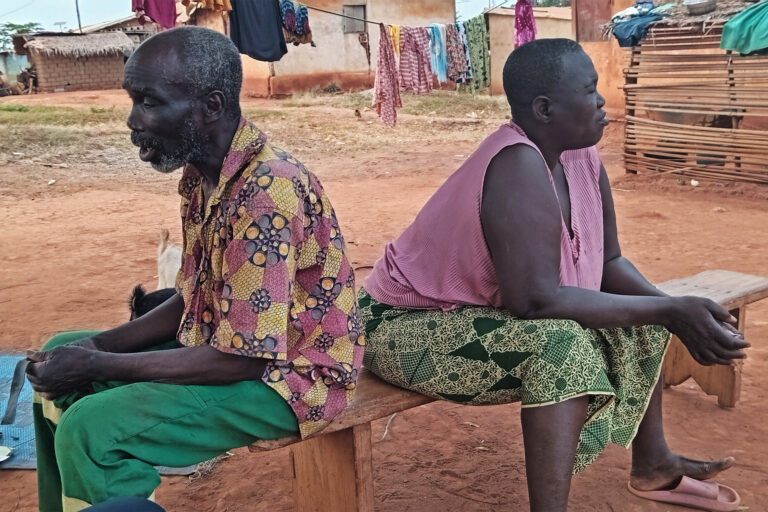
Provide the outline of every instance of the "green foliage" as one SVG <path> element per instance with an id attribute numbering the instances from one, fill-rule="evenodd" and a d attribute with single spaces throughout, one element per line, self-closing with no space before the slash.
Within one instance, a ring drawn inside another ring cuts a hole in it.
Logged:
<path id="1" fill-rule="evenodd" d="M 0 105 L 0 112 L 27 112 L 29 111 L 29 107 L 22 105 Z"/>
<path id="2" fill-rule="evenodd" d="M 38 22 L 30 22 L 22 24 L 19 24 L 7 22 L 7 23 L 0 24 L 0 51 L 7 51 L 13 49 L 12 40 L 12 36 L 17 34 L 32 33 L 41 31 L 44 28 Z"/>

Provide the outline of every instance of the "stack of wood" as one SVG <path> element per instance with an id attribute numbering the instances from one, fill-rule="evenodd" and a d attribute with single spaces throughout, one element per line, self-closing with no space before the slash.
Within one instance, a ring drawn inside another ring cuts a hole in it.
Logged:
<path id="1" fill-rule="evenodd" d="M 768 137 L 768 55 L 744 56 L 719 49 L 723 22 L 707 25 L 661 25 L 652 28 L 643 42 L 630 50 L 629 65 L 625 72 L 626 123 L 625 160 L 627 172 L 677 173 L 694 177 L 768 184 L 768 151 L 764 148 Z"/>

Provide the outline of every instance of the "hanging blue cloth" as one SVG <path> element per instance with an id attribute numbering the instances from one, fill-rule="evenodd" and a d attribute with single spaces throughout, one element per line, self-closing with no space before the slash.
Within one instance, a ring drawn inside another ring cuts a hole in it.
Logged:
<path id="1" fill-rule="evenodd" d="M 448 66 L 447 59 L 445 41 L 441 34 L 441 28 L 439 24 L 434 23 L 429 27 L 430 41 L 430 62 L 433 72 L 437 75 L 438 82 L 442 83 L 447 81 L 447 70 Z M 442 31 L 444 33 L 444 25 Z"/>

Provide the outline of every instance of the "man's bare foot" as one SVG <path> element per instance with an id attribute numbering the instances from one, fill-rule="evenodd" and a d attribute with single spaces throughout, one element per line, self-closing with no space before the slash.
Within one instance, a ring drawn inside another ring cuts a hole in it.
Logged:
<path id="1" fill-rule="evenodd" d="M 630 476 L 630 483 L 634 489 L 646 491 L 665 489 L 674 487 L 682 475 L 698 480 L 706 480 L 731 467 L 736 460 L 732 457 L 728 457 L 715 461 L 702 461 L 694 460 L 678 455 L 670 454 L 670 458 L 652 467 L 637 468 L 633 467 Z"/>

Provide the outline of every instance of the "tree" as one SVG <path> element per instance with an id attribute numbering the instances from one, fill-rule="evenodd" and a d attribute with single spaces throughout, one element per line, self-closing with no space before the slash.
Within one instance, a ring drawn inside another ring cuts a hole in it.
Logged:
<path id="1" fill-rule="evenodd" d="M 13 35 L 38 32 L 44 28 L 38 22 L 32 22 L 21 24 L 11 23 L 6 23 L 0 24 L 0 51 L 8 51 L 13 49 L 12 40 Z"/>

